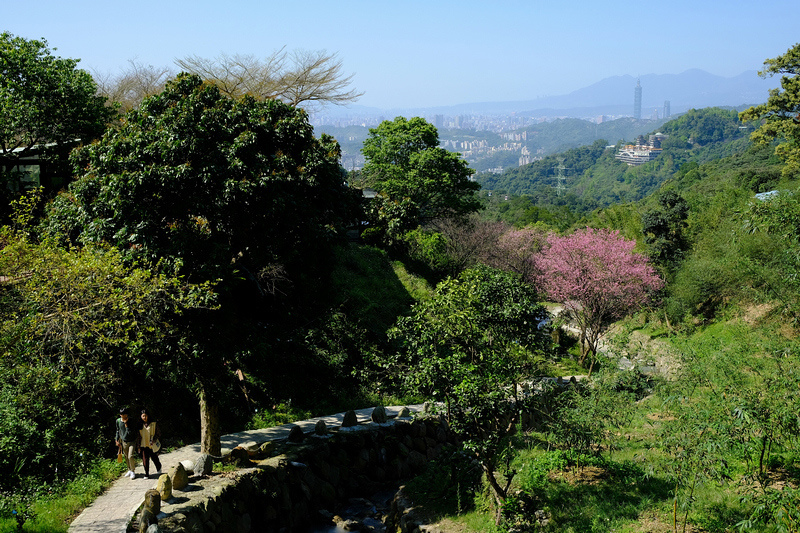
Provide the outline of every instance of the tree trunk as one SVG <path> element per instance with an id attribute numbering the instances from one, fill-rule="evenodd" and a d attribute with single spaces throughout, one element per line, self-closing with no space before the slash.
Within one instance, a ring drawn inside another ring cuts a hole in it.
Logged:
<path id="1" fill-rule="evenodd" d="M 217 456 L 221 456 L 221 436 L 219 420 L 219 406 L 216 401 L 209 396 L 203 388 L 199 396 L 201 427 L 201 453 Z"/>
<path id="2" fill-rule="evenodd" d="M 492 490 L 496 505 L 495 514 L 495 521 L 496 525 L 500 525 L 502 517 L 502 508 L 506 498 L 506 493 L 497 481 L 494 475 L 494 469 L 492 464 L 481 463 L 487 480 Z"/>
<path id="3" fill-rule="evenodd" d="M 579 365 L 583 365 L 589 350 L 588 349 L 586 338 L 586 330 L 581 328 L 579 340 L 580 348 L 580 356 Z"/>

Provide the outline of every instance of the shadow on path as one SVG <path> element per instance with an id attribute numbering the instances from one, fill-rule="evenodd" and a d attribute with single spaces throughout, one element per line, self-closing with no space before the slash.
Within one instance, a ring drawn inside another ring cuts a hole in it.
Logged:
<path id="1" fill-rule="evenodd" d="M 145 491 L 155 487 L 157 479 L 144 477 L 140 468 L 136 480 L 124 477 L 117 480 L 70 524 L 69 533 L 126 533 L 128 525 L 143 502 Z M 333 414 L 265 429 L 252 430 L 226 435 L 221 438 L 223 455 L 238 446 L 247 447 L 267 441 L 285 439 L 293 426 L 299 426 L 305 434 L 313 431 L 318 421 L 323 420 L 328 427 L 340 427 L 345 413 Z M 194 459 L 200 452 L 200 443 L 196 443 L 160 455 L 163 473 L 183 460 Z M 369 422 L 374 407 L 354 411 L 359 423 Z M 403 406 L 385 407 L 388 417 L 395 417 Z M 422 405 L 407 406 L 413 412 L 422 411 Z"/>

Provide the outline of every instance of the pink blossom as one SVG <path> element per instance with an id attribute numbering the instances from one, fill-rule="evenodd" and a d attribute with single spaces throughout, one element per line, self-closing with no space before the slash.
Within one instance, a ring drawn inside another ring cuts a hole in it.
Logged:
<path id="1" fill-rule="evenodd" d="M 575 317 L 584 338 L 589 344 L 588 349 L 595 353 L 597 340 L 610 322 L 645 304 L 652 293 L 663 286 L 663 282 L 649 264 L 646 257 L 633 251 L 636 242 L 624 239 L 617 231 L 587 228 L 566 236 L 551 235 L 543 252 L 535 257 L 535 264 L 540 273 L 539 286 L 551 300 L 562 303 Z"/>

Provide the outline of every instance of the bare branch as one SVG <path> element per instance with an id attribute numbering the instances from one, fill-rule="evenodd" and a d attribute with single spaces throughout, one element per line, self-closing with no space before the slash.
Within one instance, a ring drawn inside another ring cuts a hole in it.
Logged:
<path id="1" fill-rule="evenodd" d="M 139 63 L 134 59 L 130 59 L 128 67 L 116 76 L 106 73 L 93 72 L 93 77 L 98 87 L 98 94 L 105 96 L 111 102 L 119 103 L 121 112 L 125 112 L 138 106 L 144 98 L 158 93 L 162 91 L 168 79 L 175 75 L 169 67 L 156 67 Z"/>
<path id="2" fill-rule="evenodd" d="M 260 100 L 279 99 L 293 106 L 298 106 L 303 103 L 330 103 L 341 105 L 357 100 L 363 93 L 348 88 L 352 82 L 353 75 L 343 76 L 343 66 L 336 54 L 330 54 L 324 51 L 296 51 L 289 54 L 283 48 L 262 59 L 249 55 L 232 55 L 222 54 L 213 60 L 193 56 L 176 60 L 176 64 L 183 70 L 197 75 L 218 87 L 226 95 L 237 98 L 248 94 Z"/>

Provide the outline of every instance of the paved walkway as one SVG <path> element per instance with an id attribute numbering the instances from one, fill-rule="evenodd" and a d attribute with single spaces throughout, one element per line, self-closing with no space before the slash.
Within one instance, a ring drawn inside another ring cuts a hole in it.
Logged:
<path id="1" fill-rule="evenodd" d="M 126 533 L 127 526 L 143 502 L 145 492 L 156 485 L 155 473 L 151 470 L 152 479 L 144 478 L 141 464 L 136 470 L 137 478 L 132 480 L 126 477 L 120 478 L 79 515 L 70 525 L 68 533 Z M 329 428 L 340 426 L 345 413 L 334 414 L 266 429 L 252 430 L 223 436 L 221 440 L 223 454 L 238 446 L 247 446 L 271 440 L 286 438 L 292 426 L 297 425 L 306 433 L 313 431 L 317 421 L 323 420 Z M 166 472 L 173 466 L 184 460 L 194 460 L 200 453 L 200 444 L 196 443 L 159 456 L 162 463 L 162 472 Z M 373 408 L 367 408 L 356 411 L 359 423 L 369 421 Z M 386 407 L 387 416 L 394 417 L 402 407 Z M 422 405 L 408 406 L 411 411 L 421 411 Z"/>

